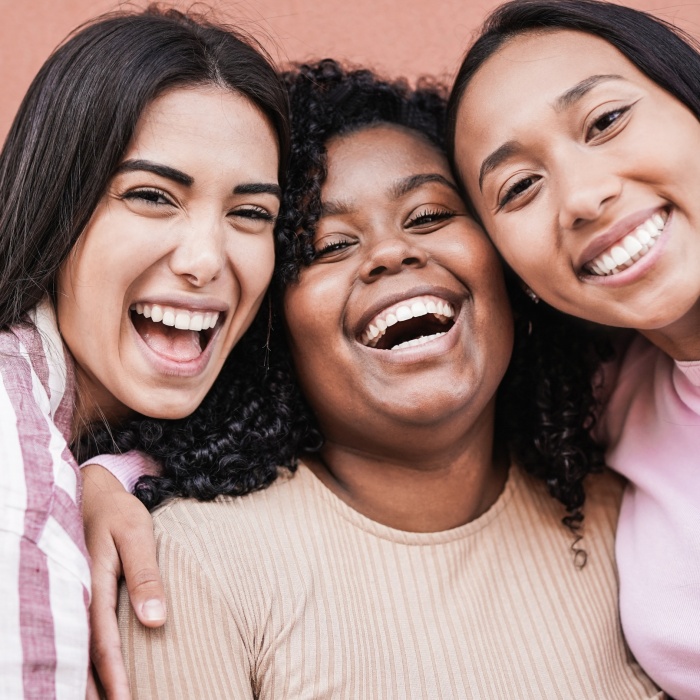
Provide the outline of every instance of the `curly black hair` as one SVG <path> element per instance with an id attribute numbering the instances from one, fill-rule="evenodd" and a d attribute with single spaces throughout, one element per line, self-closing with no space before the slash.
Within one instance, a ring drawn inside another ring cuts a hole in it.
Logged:
<path id="1" fill-rule="evenodd" d="M 293 468 L 300 453 L 320 450 L 322 439 L 316 421 L 298 389 L 286 344 L 280 312 L 283 289 L 298 278 L 299 272 L 313 260 L 312 240 L 321 209 L 321 189 L 326 177 L 326 147 L 330 138 L 381 123 L 395 124 L 417 132 L 441 150 L 445 150 L 446 92 L 442 85 L 423 79 L 414 90 L 404 81 L 384 81 L 367 70 L 349 69 L 330 59 L 299 66 L 283 75 L 290 97 L 292 120 L 291 164 L 277 227 L 277 262 L 268 327 L 266 312 L 238 345 L 209 395 L 195 413 L 181 421 L 134 420 L 115 435 L 119 449 L 141 449 L 164 463 L 164 477 L 142 477 L 136 492 L 149 507 L 174 494 L 206 499 L 221 494 L 242 494 L 267 486 L 276 478 L 278 465 Z M 566 317 L 543 304 L 533 304 L 512 275 L 507 275 L 507 286 L 515 314 L 516 336 L 512 361 L 498 393 L 496 437 L 528 472 L 545 481 L 551 494 L 566 507 L 565 523 L 575 530 L 583 519 L 584 477 L 604 467 L 603 452 L 590 436 L 597 408 L 592 378 L 610 351 L 606 337 L 586 323 Z M 262 355 L 267 354 L 269 367 L 263 367 Z M 109 446 L 102 434 L 102 447 Z"/>
<path id="2" fill-rule="evenodd" d="M 601 470 L 605 466 L 603 450 L 590 435 L 597 411 L 596 389 L 594 381 L 602 361 L 612 358 L 612 347 L 604 329 L 564 315 L 543 303 L 534 304 L 523 290 L 515 276 L 506 269 L 507 288 L 515 314 L 515 344 L 511 363 L 499 391 L 497 409 L 497 438 L 509 448 L 514 458 L 530 473 L 545 481 L 551 494 L 566 507 L 565 523 L 574 530 L 583 520 L 582 508 L 585 500 L 583 481 L 589 473 Z M 291 163 L 278 234 L 287 243 L 283 248 L 287 255 L 278 261 L 278 283 L 282 286 L 296 279 L 300 269 L 313 259 L 313 232 L 321 210 L 320 192 L 326 176 L 326 145 L 331 138 L 379 123 L 395 124 L 416 131 L 444 152 L 446 135 L 446 88 L 425 78 L 413 90 L 404 81 L 386 82 L 367 70 L 348 70 L 332 59 L 302 66 L 283 75 L 289 92 L 292 114 L 292 140 Z"/>
<path id="3" fill-rule="evenodd" d="M 212 388 L 198 408 L 188 417 L 177 420 L 152 419 L 138 414 L 113 429 L 101 424 L 93 425 L 74 449 L 79 460 L 84 461 L 100 454 L 138 450 L 159 462 L 163 466 L 162 476 L 143 476 L 137 483 L 134 492 L 147 507 L 152 508 L 169 498 L 179 496 L 210 500 L 220 495 L 242 495 L 265 488 L 275 480 L 281 467 L 295 471 L 299 453 L 318 451 L 322 442 L 293 379 L 283 334 L 272 327 L 272 308 L 269 296 L 252 325 L 230 354 Z"/>

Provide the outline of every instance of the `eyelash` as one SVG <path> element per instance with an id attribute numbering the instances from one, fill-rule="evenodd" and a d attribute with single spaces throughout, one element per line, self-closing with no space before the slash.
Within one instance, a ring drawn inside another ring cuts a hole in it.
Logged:
<path id="1" fill-rule="evenodd" d="M 123 195 L 123 199 L 136 200 L 141 200 L 149 206 L 156 206 L 171 205 L 173 201 L 162 191 L 155 189 L 144 188 L 128 192 Z M 232 210 L 228 215 L 254 220 L 261 220 L 271 222 L 276 221 L 276 216 L 261 207 L 252 206 L 242 209 Z"/>
<path id="2" fill-rule="evenodd" d="M 590 133 L 593 128 L 603 120 L 612 116 L 613 114 L 618 116 L 606 126 L 600 130 L 601 134 L 612 126 L 631 109 L 631 105 L 629 105 L 608 111 L 598 117 L 588 130 L 586 134 L 587 139 L 590 139 Z"/>
<path id="3" fill-rule="evenodd" d="M 264 209 L 260 207 L 248 207 L 231 211 L 230 215 L 256 220 L 257 219 L 270 222 L 274 222 L 276 220 L 276 216 L 275 216 Z"/>
<path id="4" fill-rule="evenodd" d="M 157 189 L 143 188 L 125 193 L 122 197 L 123 199 L 134 200 L 140 200 L 151 206 L 159 206 L 165 204 L 173 204 L 165 193 Z M 160 199 L 165 201 L 156 201 Z"/>
<path id="5" fill-rule="evenodd" d="M 519 186 L 531 180 L 535 180 L 535 176 L 527 176 L 513 183 L 506 191 L 498 204 L 498 210 L 502 209 L 507 204 L 516 196 L 525 191 L 525 190 L 518 192 L 516 191 Z"/>
<path id="6" fill-rule="evenodd" d="M 455 212 L 445 209 L 429 209 L 418 214 L 408 220 L 406 224 L 406 228 L 413 228 L 421 225 L 434 223 L 448 219 L 455 216 Z"/>
<path id="7" fill-rule="evenodd" d="M 329 253 L 341 250 L 353 244 L 349 241 L 342 240 L 344 241 L 337 241 L 331 242 L 321 246 L 318 250 L 315 250 L 313 256 L 315 260 Z"/>

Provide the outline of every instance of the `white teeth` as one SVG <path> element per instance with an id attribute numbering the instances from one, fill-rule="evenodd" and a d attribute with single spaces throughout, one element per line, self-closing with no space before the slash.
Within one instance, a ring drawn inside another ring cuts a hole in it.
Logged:
<path id="1" fill-rule="evenodd" d="M 656 238 L 660 235 L 660 231 L 658 227 L 649 219 L 643 226 L 649 233 L 653 237 L 651 238 Z"/>
<path id="2" fill-rule="evenodd" d="M 632 259 L 636 255 L 642 250 L 642 246 L 641 242 L 637 240 L 637 238 L 628 235 L 623 239 L 622 243 L 625 250 Z"/>
<path id="3" fill-rule="evenodd" d="M 177 329 L 188 330 L 189 328 L 189 314 L 185 312 L 178 312 L 175 316 L 175 322 L 174 324 Z"/>
<path id="4" fill-rule="evenodd" d="M 616 244 L 593 260 L 586 264 L 586 270 L 590 273 L 601 276 L 611 275 L 629 267 L 635 262 L 641 259 L 654 245 L 662 232 L 668 217 L 666 213 L 655 213 L 646 221 L 629 234 L 620 242 Z"/>
<path id="5" fill-rule="evenodd" d="M 640 227 L 635 230 L 635 236 L 642 246 L 646 245 L 652 241 L 652 237 L 648 231 L 644 227 Z"/>
<path id="6" fill-rule="evenodd" d="M 401 322 L 409 319 L 413 317 L 412 311 L 410 307 L 406 306 L 400 306 L 396 311 L 396 316 L 397 320 Z"/>
<path id="7" fill-rule="evenodd" d="M 610 254 L 617 265 L 622 265 L 629 261 L 630 257 L 623 247 L 619 246 L 615 246 L 611 249 Z"/>
<path id="8" fill-rule="evenodd" d="M 162 322 L 164 314 L 163 308 L 157 305 L 153 305 L 151 311 L 151 320 L 155 322 Z"/>
<path id="9" fill-rule="evenodd" d="M 421 302 L 417 302 L 411 305 L 412 317 L 418 317 L 428 314 L 427 309 L 425 305 Z"/>
<path id="10" fill-rule="evenodd" d="M 403 342 L 396 345 L 391 348 L 391 350 L 395 350 L 407 347 L 411 347 L 424 344 L 444 335 L 447 332 L 440 332 L 427 336 L 422 336 L 418 338 Z"/>
<path id="11" fill-rule="evenodd" d="M 148 304 L 139 302 L 132 306 L 131 310 L 150 319 L 154 322 L 159 323 L 182 330 L 200 331 L 212 328 L 216 325 L 220 312 L 200 312 L 161 306 L 156 304 Z"/>
<path id="12" fill-rule="evenodd" d="M 455 316 L 455 311 L 450 303 L 433 297 L 429 298 L 422 297 L 394 307 L 390 307 L 376 316 L 366 327 L 360 338 L 360 342 L 367 346 L 376 347 L 380 339 L 385 335 L 387 328 L 410 319 L 432 314 L 441 323 L 447 324 L 449 320 Z M 402 343 L 395 347 L 406 347 L 410 344 L 421 344 L 426 341 L 421 338 L 432 338 L 444 334 L 441 332 L 430 336 L 425 336 Z"/>

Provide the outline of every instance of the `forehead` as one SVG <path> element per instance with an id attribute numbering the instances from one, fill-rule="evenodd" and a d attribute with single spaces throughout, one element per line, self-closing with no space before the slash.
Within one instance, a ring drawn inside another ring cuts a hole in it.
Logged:
<path id="1" fill-rule="evenodd" d="M 258 107 L 245 97 L 233 91 L 213 86 L 198 86 L 172 89 L 155 98 L 146 106 L 137 123 L 133 138 L 124 157 L 167 157 L 171 159 L 198 161 L 218 153 L 222 162 L 230 158 L 232 153 L 240 154 L 240 160 L 254 156 L 267 159 L 277 159 L 277 139 L 271 125 Z"/>
<path id="2" fill-rule="evenodd" d="M 353 191 L 372 192 L 379 194 L 386 190 L 387 184 L 408 175 L 427 173 L 438 173 L 453 181 L 445 155 L 418 132 L 396 125 L 382 124 L 365 128 L 360 131 L 333 138 L 327 145 L 327 177 L 323 187 L 323 199 L 352 196 Z"/>
<path id="3" fill-rule="evenodd" d="M 482 65 L 470 83 L 460 105 L 458 117 L 458 136 L 477 144 L 486 139 L 491 141 L 519 121 L 537 117 L 538 110 L 551 108 L 559 96 L 583 80 L 595 75 L 617 75 L 636 83 L 652 83 L 611 44 L 596 36 L 578 31 L 562 30 L 556 31 L 527 32 L 510 40 Z"/>

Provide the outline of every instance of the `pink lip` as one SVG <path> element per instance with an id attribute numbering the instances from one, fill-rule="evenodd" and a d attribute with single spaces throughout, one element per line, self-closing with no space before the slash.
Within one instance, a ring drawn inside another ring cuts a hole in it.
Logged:
<path id="1" fill-rule="evenodd" d="M 610 287 L 620 287 L 631 283 L 644 276 L 650 268 L 654 266 L 664 250 L 672 233 L 673 215 L 673 210 L 670 210 L 663 230 L 655 245 L 649 252 L 627 269 L 612 275 L 601 276 L 585 273 L 581 274 L 581 278 L 587 283 Z"/>
<path id="2" fill-rule="evenodd" d="M 455 321 L 459 315 L 459 311 L 464 300 L 465 295 L 454 290 L 439 286 L 429 285 L 420 285 L 391 295 L 387 295 L 367 309 L 357 323 L 353 334 L 356 338 L 360 337 L 367 327 L 371 320 L 375 318 L 379 313 L 403 301 L 421 296 L 432 296 L 437 297 L 451 303 L 457 315 Z"/>
<path id="3" fill-rule="evenodd" d="M 621 240 L 650 218 L 653 214 L 662 212 L 666 207 L 654 207 L 633 213 L 622 219 L 604 233 L 592 240 L 582 252 L 576 264 L 576 269 L 579 274 L 583 271 L 585 265 L 597 257 L 615 243 Z"/>
<path id="4" fill-rule="evenodd" d="M 147 345 L 136 330 L 133 324 L 129 323 L 137 346 L 147 361 L 158 373 L 166 376 L 188 378 L 197 376 L 204 372 L 211 358 L 214 345 L 222 327 L 220 323 L 215 326 L 214 331 L 205 348 L 197 358 L 189 361 L 177 361 L 157 353 Z M 145 302 L 149 303 L 160 303 L 158 302 Z"/>
<path id="5" fill-rule="evenodd" d="M 194 297 L 186 295 L 155 295 L 133 301 L 128 305 L 131 307 L 138 303 L 171 307 L 186 310 L 220 312 L 228 312 L 230 305 L 220 299 L 212 297 L 204 297 L 198 296 Z"/>

